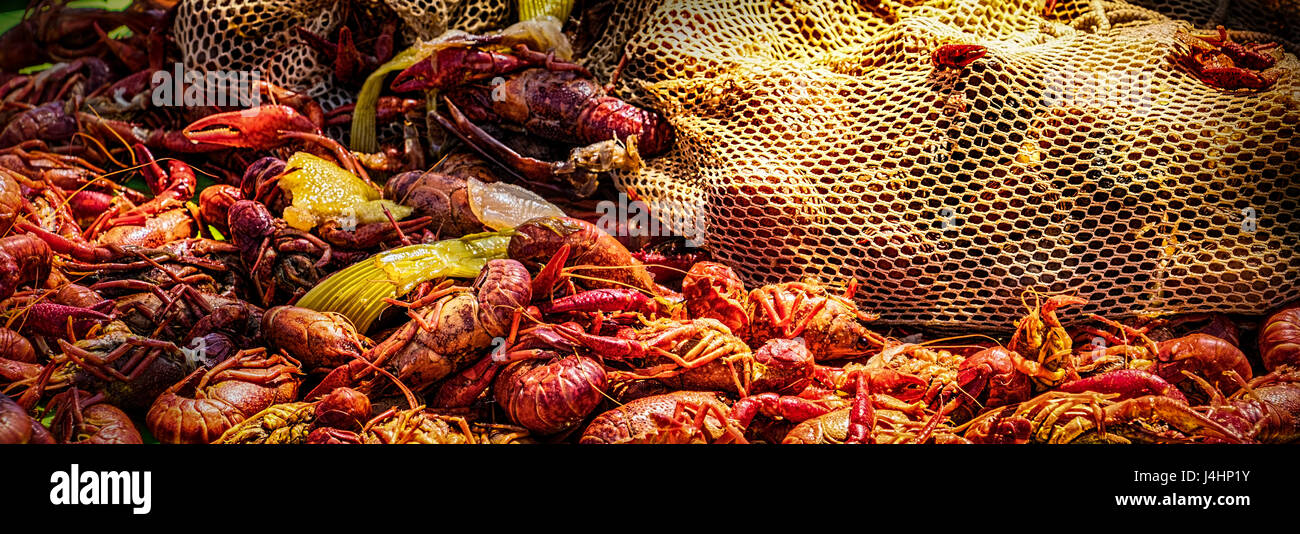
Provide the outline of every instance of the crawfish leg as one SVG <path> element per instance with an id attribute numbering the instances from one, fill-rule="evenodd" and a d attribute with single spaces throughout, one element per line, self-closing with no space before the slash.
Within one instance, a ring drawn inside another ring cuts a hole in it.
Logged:
<path id="1" fill-rule="evenodd" d="M 100 379 L 105 381 L 120 380 L 124 381 L 128 380 L 127 376 L 112 368 L 105 365 L 103 361 L 90 352 L 59 340 L 65 355 L 88 372 Z M 117 353 L 120 348 L 113 352 Z"/>
<path id="2" fill-rule="evenodd" d="M 806 314 L 793 327 L 786 330 L 786 338 L 793 338 L 801 334 L 811 322 L 814 317 L 826 306 L 826 299 L 820 298 Z M 802 294 L 799 297 L 800 300 L 804 299 Z"/>
<path id="3" fill-rule="evenodd" d="M 856 384 L 856 394 L 851 409 L 846 443 L 874 443 L 872 434 L 876 423 L 876 419 L 871 396 L 869 383 L 862 374 L 857 374 L 855 378 Z"/>

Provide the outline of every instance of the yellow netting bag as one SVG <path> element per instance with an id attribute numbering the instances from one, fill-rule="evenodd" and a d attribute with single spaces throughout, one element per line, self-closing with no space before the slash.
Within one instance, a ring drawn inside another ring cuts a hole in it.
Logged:
<path id="1" fill-rule="evenodd" d="M 203 70 L 239 70 L 263 72 L 269 81 L 316 96 L 325 95 L 331 88 L 331 66 L 322 62 L 315 51 L 298 39 L 293 29 L 300 26 L 319 35 L 330 35 L 348 13 L 370 18 L 394 16 L 402 22 L 407 39 L 431 39 L 449 29 L 480 32 L 512 23 L 512 1 L 506 0 L 184 0 L 178 8 L 173 31 L 188 68 Z"/>
<path id="2" fill-rule="evenodd" d="M 852 0 L 787 2 L 763 0 L 669 1 L 631 2 L 620 6 L 625 24 L 613 29 L 589 56 L 596 69 L 608 72 L 626 52 L 625 91 L 667 114 L 679 137 L 676 149 L 635 174 L 619 176 L 618 184 L 677 220 L 699 221 L 688 229 L 754 285 L 811 276 L 826 281 L 856 278 L 864 283 L 857 300 L 888 322 L 948 327 L 1007 329 L 1024 311 L 1021 298 L 1027 291 L 1076 293 L 1092 301 L 1084 311 L 1116 316 L 1145 312 L 1211 311 L 1257 313 L 1300 297 L 1296 165 L 1300 158 L 1295 55 L 1280 61 L 1281 79 L 1269 90 L 1255 93 L 1227 92 L 1210 87 L 1171 62 L 1175 31 L 1192 25 L 1166 17 L 1160 10 L 1117 2 L 1099 2 L 1106 22 L 1087 1 L 1060 2 L 1050 20 L 1042 16 L 1042 1 L 949 0 L 907 5 L 884 1 L 886 15 Z M 944 43 L 981 44 L 989 56 L 960 71 L 935 69 L 929 53 Z M 1226 22 L 1249 28 L 1267 25 L 1266 13 L 1241 7 L 1228 11 Z"/>

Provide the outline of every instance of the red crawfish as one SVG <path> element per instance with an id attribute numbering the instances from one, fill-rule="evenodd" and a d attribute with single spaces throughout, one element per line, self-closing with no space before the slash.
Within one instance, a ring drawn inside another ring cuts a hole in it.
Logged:
<path id="1" fill-rule="evenodd" d="M 75 284 L 66 284 L 57 291 L 35 293 L 32 297 L 25 295 L 15 297 L 10 301 L 20 306 L 17 314 L 12 317 L 13 326 L 26 335 L 43 337 L 50 339 L 70 339 L 84 337 L 96 325 L 103 324 L 112 318 L 107 314 L 113 311 L 113 301 L 101 298 L 91 289 Z M 90 296 L 84 300 L 80 298 L 83 294 Z"/>
<path id="2" fill-rule="evenodd" d="M 941 415 L 929 414 L 923 417 L 895 410 L 875 410 L 868 428 L 856 431 L 860 436 L 854 436 L 856 428 L 863 424 L 855 423 L 853 409 L 844 408 L 801 422 L 790 430 L 781 443 L 786 444 L 906 443 L 955 444 L 970 443 L 966 439 L 954 433 L 953 428 L 939 424 L 944 421 Z"/>
<path id="3" fill-rule="evenodd" d="M 216 229 L 224 235 L 229 235 L 229 228 L 228 223 L 230 207 L 236 202 L 244 199 L 241 189 L 233 185 L 221 184 L 215 184 L 204 189 L 200 192 L 199 203 L 199 216 L 203 223 Z"/>
<path id="4" fill-rule="evenodd" d="M 875 409 L 887 409 L 913 414 L 924 413 L 925 404 L 922 400 L 927 384 L 917 377 L 892 370 L 851 364 L 841 367 L 814 365 L 812 355 L 798 341 L 778 339 L 769 341 L 755 353 L 755 361 L 785 360 L 776 366 L 769 363 L 766 367 L 787 370 L 773 375 L 787 375 L 783 379 L 762 384 L 756 382 L 751 395 L 740 399 L 732 406 L 729 418 L 748 433 L 755 417 L 761 415 L 774 420 L 798 423 L 844 408 L 857 408 L 859 414 L 868 414 Z"/>
<path id="5" fill-rule="evenodd" d="M 925 386 L 921 399 L 925 405 L 944 413 L 956 421 L 964 421 L 985 410 L 1026 400 L 1032 396 L 1032 377 L 1050 375 L 1037 363 L 1001 346 L 995 346 L 981 349 L 978 345 L 962 351 L 911 344 L 892 344 L 866 362 L 868 367 L 891 369 L 919 378 Z M 970 355 L 969 350 L 978 350 Z"/>
<path id="6" fill-rule="evenodd" d="M 749 443 L 738 428 L 732 423 L 724 410 L 718 406 L 710 403 L 678 402 L 671 415 L 665 416 L 652 412 L 651 417 L 656 423 L 656 431 L 647 439 L 639 440 L 638 443 L 667 444 L 732 444 L 745 444 Z M 728 421 L 721 436 L 714 437 L 708 428 L 710 418 L 727 418 Z"/>
<path id="7" fill-rule="evenodd" d="M 691 406 L 702 415 L 697 428 L 703 431 L 694 434 L 700 442 L 718 440 L 729 434 L 738 435 L 740 431 L 728 423 L 726 415 L 730 409 L 723 396 L 715 392 L 678 391 L 671 393 L 638 399 L 598 415 L 585 429 L 578 443 L 591 444 L 652 443 L 672 440 L 674 436 L 665 434 L 665 424 L 676 419 L 675 415 L 680 415 L 681 406 Z"/>
<path id="8" fill-rule="evenodd" d="M 267 156 L 257 160 L 246 168 L 238 184 L 240 194 L 238 200 L 255 200 L 262 203 L 276 213 L 282 212 L 290 203 L 291 199 L 278 184 L 280 176 L 285 173 L 287 162 L 274 156 Z"/>
<path id="9" fill-rule="evenodd" d="M 657 379 L 673 387 L 693 389 L 720 389 L 743 392 L 752 373 L 743 372 L 752 362 L 752 354 L 744 342 L 730 333 L 721 323 L 710 319 L 688 320 L 661 319 L 649 323 L 640 329 L 628 331 L 618 336 L 602 336 L 590 334 L 571 324 L 560 325 L 553 327 L 559 335 L 590 350 L 604 360 L 624 362 L 633 369 L 616 374 L 622 379 Z"/>
<path id="10" fill-rule="evenodd" d="M 1185 403 L 1187 399 L 1181 391 L 1172 384 L 1159 376 L 1143 370 L 1133 369 L 1119 369 L 1080 379 L 1067 382 L 1060 385 L 1056 390 L 1072 393 L 1092 392 L 1117 395 L 1117 401 L 1149 395 L 1157 395 L 1166 396 Z"/>
<path id="11" fill-rule="evenodd" d="M 630 371 L 616 371 L 610 374 L 616 380 L 653 379 L 670 388 L 703 391 L 720 391 L 739 395 L 743 397 L 769 393 L 793 394 L 804 390 L 819 372 L 811 354 L 801 342 L 790 340 L 772 340 L 753 352 L 737 338 L 730 337 L 715 326 L 687 338 L 671 351 L 682 356 L 689 366 L 665 362 L 654 365 L 657 360 L 651 357 L 646 360 L 647 367 Z M 707 327 L 718 323 L 707 319 L 698 321 Z"/>
<path id="12" fill-rule="evenodd" d="M 772 339 L 782 338 L 787 339 L 802 338 L 818 360 L 843 359 L 866 355 L 879 350 L 887 344 L 884 337 L 867 329 L 864 323 L 873 320 L 874 316 L 859 309 L 855 303 L 845 296 L 832 294 L 818 284 L 799 282 L 766 285 L 750 292 L 748 299 L 748 310 L 750 335 L 747 341 L 754 346 Z"/>
<path id="13" fill-rule="evenodd" d="M 674 390 L 723 391 L 744 396 L 773 391 L 800 391 L 809 383 L 814 371 L 813 357 L 801 343 L 784 340 L 771 342 L 754 352 L 715 320 L 678 321 L 661 320 L 652 322 L 642 329 L 611 337 L 586 334 L 571 325 L 555 326 L 555 333 L 587 348 L 610 364 L 610 379 L 615 382 L 644 381 L 650 379 Z M 614 364 L 623 360 L 628 364 Z"/>
<path id="14" fill-rule="evenodd" d="M 1194 334 L 1184 337 L 1159 343 L 1159 350 L 1154 359 L 1154 372 L 1172 383 L 1181 387 L 1188 372 L 1204 378 L 1227 393 L 1237 390 L 1237 384 L 1227 373 L 1231 372 L 1248 380 L 1253 376 L 1249 362 L 1241 350 L 1221 338 L 1204 334 Z"/>
<path id="15" fill-rule="evenodd" d="M 445 48 L 398 75 L 393 84 L 395 91 L 438 89 L 450 92 L 454 105 L 465 110 L 470 119 L 512 123 L 522 126 L 532 134 L 566 143 L 584 145 L 636 135 L 638 147 L 645 156 L 659 155 L 671 146 L 673 134 L 666 121 L 656 113 L 639 108 L 607 94 L 582 67 L 540 54 L 520 44 L 511 54 L 472 48 Z M 472 85 L 475 80 L 498 79 L 490 86 Z"/>
<path id="16" fill-rule="evenodd" d="M 335 368 L 307 395 L 308 399 L 317 398 L 337 387 L 348 386 L 369 393 L 376 384 L 377 378 L 373 377 L 362 383 L 376 368 L 386 369 L 385 378 L 395 378 L 400 390 L 420 391 L 472 365 L 493 342 L 493 338 L 483 326 L 479 314 L 481 308 L 475 295 L 465 288 L 445 287 L 429 295 L 427 306 L 409 311 L 411 321 L 400 327 L 357 360 Z"/>
<path id="17" fill-rule="evenodd" d="M 281 350 L 301 363 L 304 370 L 310 373 L 323 373 L 361 358 L 372 346 L 371 342 L 357 332 L 349 320 L 340 314 L 316 311 L 292 306 L 278 306 L 267 311 L 262 317 L 261 333 L 269 348 Z"/>
<path id="18" fill-rule="evenodd" d="M 531 50 L 521 43 L 510 52 L 486 49 L 479 46 L 444 48 L 398 75 L 393 87 L 400 91 L 437 89 L 444 92 L 449 117 L 435 116 L 444 129 L 451 131 L 484 156 L 533 181 L 547 183 L 561 176 L 583 197 L 594 191 L 598 172 L 639 167 L 642 155 L 649 157 L 663 153 L 672 146 L 674 132 L 662 116 L 608 95 L 584 68 Z M 475 121 L 516 126 L 531 135 L 571 145 L 582 145 L 565 161 L 550 162 L 525 156 L 476 125 Z M 490 85 L 474 82 L 491 79 Z"/>
<path id="19" fill-rule="evenodd" d="M 102 395 L 91 395 L 74 388 L 55 396 L 50 402 L 50 406 L 56 411 L 52 420 L 52 434 L 62 443 L 97 444 L 143 444 L 142 437 L 128 415 L 121 410 L 109 404 L 102 402 Z"/>
<path id="20" fill-rule="evenodd" d="M 660 237 L 651 235 L 657 233 L 643 227 L 653 223 L 634 220 L 614 224 L 613 233 L 633 252 L 633 256 L 644 264 L 657 283 L 666 286 L 682 280 L 689 270 L 698 263 L 707 261 L 712 257 L 710 252 L 704 249 L 694 247 L 683 238 Z M 596 224 L 602 224 L 601 217 L 596 217 Z M 612 222 L 607 219 L 604 223 Z"/>
<path id="21" fill-rule="evenodd" d="M 333 390 L 316 402 L 281 403 L 273 405 L 228 429 L 214 444 L 301 444 L 309 442 L 309 438 L 314 432 L 327 429 L 342 432 L 354 433 L 360 431 L 364 423 L 370 419 L 372 407 L 368 397 L 353 389 L 342 387 Z"/>
<path id="22" fill-rule="evenodd" d="M 0 172 L 0 235 L 8 235 L 14 223 L 25 209 L 25 201 L 20 184 L 6 173 Z"/>
<path id="23" fill-rule="evenodd" d="M 850 432 L 854 439 L 869 440 L 871 415 L 876 408 L 917 413 L 924 411 L 923 405 L 906 403 L 919 399 L 923 389 L 919 379 L 884 369 L 839 369 L 818 367 L 814 372 L 811 355 L 800 343 L 790 340 L 773 340 L 758 351 L 755 360 L 766 362 L 770 369 L 783 369 L 787 372 L 773 372 L 769 381 L 756 380 L 754 390 L 760 393 L 743 397 L 729 407 L 719 399 L 720 392 L 697 392 L 682 391 L 639 398 L 597 417 L 588 428 L 582 439 L 584 443 L 746 443 L 746 434 L 758 415 L 798 423 L 844 408 L 852 408 L 855 422 Z M 841 390 L 854 396 L 851 400 L 841 399 Z M 774 360 L 787 360 L 778 365 Z"/>
<path id="24" fill-rule="evenodd" d="M 294 296 L 305 293 L 327 274 L 325 270 L 331 263 L 333 249 L 330 244 L 310 233 L 292 228 L 283 220 L 272 215 L 265 205 L 253 200 L 238 200 L 228 210 L 228 224 L 232 240 L 239 249 L 243 264 L 256 289 L 263 305 L 272 304 L 278 291 Z"/>
<path id="25" fill-rule="evenodd" d="M 535 308 L 529 310 L 528 305 L 532 298 L 531 276 L 526 268 L 516 260 L 489 260 L 474 282 L 472 289 L 478 301 L 478 319 L 483 329 L 493 337 L 494 343 L 501 342 L 500 349 L 504 349 L 506 345 L 515 343 L 521 321 L 531 310 L 535 319 Z M 444 381 L 431 404 L 439 408 L 457 408 L 469 406 L 490 386 L 500 367 L 496 357 L 498 350 L 493 353 L 483 357 L 475 364 Z M 546 387 L 528 391 L 546 395 Z M 603 370 L 599 380 L 603 383 Z"/>
<path id="26" fill-rule="evenodd" d="M 561 142 L 584 145 L 610 140 L 625 140 L 630 136 L 637 136 L 636 146 L 642 155 L 650 157 L 663 153 L 672 146 L 673 132 L 667 122 L 655 112 L 639 108 L 606 94 L 600 85 L 576 72 L 541 69 L 531 69 L 509 77 L 495 86 L 462 86 L 450 92 L 449 99 L 458 107 L 463 109 L 470 120 L 514 123 L 522 126 L 535 135 Z"/>
<path id="27" fill-rule="evenodd" d="M 1210 439 L 1235 443 L 1244 441 L 1237 432 L 1197 411 L 1185 403 L 1163 395 L 1148 395 L 1115 402 L 1112 396 L 1093 392 L 1073 393 L 1050 391 L 1026 401 L 984 413 L 961 427 L 964 437 L 976 443 L 1142 443 L 1186 443 Z"/>
<path id="28" fill-rule="evenodd" d="M 1280 50 L 1280 43 L 1245 44 L 1233 42 L 1229 39 L 1226 29 L 1220 26 L 1216 37 L 1194 35 L 1181 30 L 1174 35 L 1179 45 L 1173 59 L 1208 85 L 1226 90 L 1238 90 L 1242 89 L 1259 90 L 1267 89 L 1276 83 L 1279 73 L 1273 68 L 1277 61 L 1277 56 L 1264 53 L 1270 50 Z"/>
<path id="29" fill-rule="evenodd" d="M 53 101 L 30 109 L 9 120 L 8 124 L 0 132 L 0 147 L 7 147 L 29 140 L 37 139 L 50 142 L 58 142 L 67 140 L 77 133 L 77 123 L 75 118 L 64 112 L 64 103 Z"/>
<path id="30" fill-rule="evenodd" d="M 1244 353 L 1230 341 L 1210 334 L 1196 333 L 1156 343 L 1142 332 L 1104 318 L 1092 317 L 1116 329 L 1116 334 L 1092 328 L 1104 341 L 1114 345 L 1080 353 L 1080 361 L 1088 357 L 1095 362 L 1118 361 L 1125 367 L 1148 370 L 1182 389 L 1184 393 L 1195 396 L 1202 393 L 1187 380 L 1190 373 L 1208 380 L 1211 385 L 1228 393 L 1235 392 L 1239 384 L 1229 376 L 1229 372 L 1248 380 L 1253 376 L 1250 364 Z"/>
<path id="31" fill-rule="evenodd" d="M 441 48 L 421 61 L 399 73 L 392 83 L 392 89 L 401 92 L 434 89 L 445 90 L 461 85 L 538 67 L 547 67 L 553 70 L 565 70 L 586 73 L 586 69 L 576 64 L 558 60 L 552 55 L 531 50 L 527 45 L 521 44 L 510 51 L 489 49 L 480 45 L 498 45 L 498 40 L 474 36 L 468 46 L 452 46 Z"/>
<path id="32" fill-rule="evenodd" d="M 980 45 L 966 44 L 947 44 L 936 48 L 932 54 L 931 58 L 935 66 L 945 68 L 961 69 L 986 56 L 988 51 L 986 47 Z"/>
<path id="33" fill-rule="evenodd" d="M 136 335 L 123 322 L 115 320 L 104 325 L 96 336 L 72 343 L 59 339 L 58 343 L 64 357 L 74 362 L 72 383 L 81 389 L 104 394 L 107 402 L 128 411 L 144 410 L 167 388 L 185 375 L 192 365 L 173 343 Z"/>
<path id="34" fill-rule="evenodd" d="M 325 114 L 319 104 L 306 95 L 259 82 L 257 87 L 280 102 L 291 105 L 265 105 L 249 109 L 216 113 L 195 121 L 179 132 L 157 133 L 145 143 L 151 146 L 157 144 L 175 152 L 208 152 L 237 148 L 269 150 L 298 142 L 333 157 L 343 169 L 370 183 L 369 176 L 358 157 L 333 138 L 323 135 L 321 129 L 325 122 Z M 135 135 L 128 131 L 124 136 Z"/>
<path id="35" fill-rule="evenodd" d="M 1087 304 L 1086 299 L 1068 295 L 1053 295 L 1035 306 L 1027 316 L 1018 321 L 1015 333 L 1006 347 L 1027 360 L 1033 361 L 1041 366 L 1041 372 L 1032 378 L 1042 387 L 1052 387 L 1069 378 L 1076 376 L 1072 356 L 1072 347 L 1071 338 L 1058 317 L 1057 310 L 1069 306 Z"/>
<path id="36" fill-rule="evenodd" d="M 470 292 L 460 291 L 441 298 L 434 304 L 414 313 L 414 319 L 376 347 L 376 363 L 383 362 L 397 378 L 414 391 L 422 390 L 472 364 L 493 343 L 493 337 L 483 326 L 478 299 Z"/>
<path id="37" fill-rule="evenodd" d="M 547 359 L 532 359 L 511 363 L 502 370 L 495 382 L 494 393 L 498 404 L 513 422 L 539 435 L 549 435 L 563 432 L 576 426 L 602 403 L 606 386 L 606 372 L 600 364 L 591 358 L 574 355 Z"/>
<path id="38" fill-rule="evenodd" d="M 928 406 L 944 402 L 943 393 L 952 392 L 957 379 L 958 369 L 967 358 L 958 352 L 942 348 L 933 348 L 916 344 L 891 342 L 882 350 L 873 356 L 865 363 L 866 367 L 892 370 L 919 378 L 926 386 L 921 398 Z M 960 403 L 961 399 L 949 399 Z M 979 394 L 970 391 L 971 396 Z"/>
<path id="39" fill-rule="evenodd" d="M 105 290 L 122 289 L 140 291 L 114 298 L 114 316 L 136 332 L 153 337 L 180 340 L 191 347 L 198 343 L 206 343 L 207 359 L 220 360 L 236 351 L 224 352 L 219 346 L 252 346 L 261 344 L 260 326 L 263 312 L 260 308 L 239 299 L 200 291 L 183 283 L 165 291 L 154 285 L 137 280 L 111 280 L 95 284 L 95 288 Z M 205 361 L 204 366 L 216 362 Z"/>
<path id="40" fill-rule="evenodd" d="M 417 407 L 406 410 L 391 409 L 368 421 L 358 436 L 358 442 L 377 444 L 511 444 L 532 442 L 526 429 L 517 426 L 482 423 L 477 422 L 460 415 L 444 414 Z"/>
<path id="41" fill-rule="evenodd" d="M 192 237 L 197 226 L 196 221 L 186 208 L 168 210 L 156 215 L 139 219 L 139 224 L 125 224 L 110 228 L 98 234 L 92 242 L 71 239 L 25 222 L 17 223 L 18 228 L 36 235 L 43 240 L 56 252 L 89 264 L 93 267 L 127 257 L 136 257 L 139 253 L 152 254 L 175 245 Z"/>
<path id="42" fill-rule="evenodd" d="M 32 235 L 14 235 L 0 238 L 0 300 L 8 299 L 21 287 L 27 285 L 41 286 L 49 276 L 53 257 L 51 249 L 44 241 Z"/>
<path id="43" fill-rule="evenodd" d="M 742 338 L 748 338 L 750 333 L 748 306 L 748 294 L 742 281 L 730 267 L 715 262 L 701 261 L 691 266 L 682 283 L 682 294 L 688 315 L 692 318 L 707 318 L 719 320 L 734 333 Z"/>
<path id="44" fill-rule="evenodd" d="M 337 79 L 350 84 L 362 82 L 366 75 L 391 58 L 393 50 L 393 36 L 397 26 L 392 22 L 384 22 L 379 36 L 373 39 L 373 55 L 362 53 L 357 47 L 353 39 L 351 30 L 346 26 L 339 27 L 337 42 L 332 42 L 302 27 L 295 28 L 297 35 L 309 46 L 321 53 L 326 61 L 333 64 L 333 73 Z"/>
<path id="45" fill-rule="evenodd" d="M 511 337 L 517 329 L 520 321 L 533 297 L 532 279 L 527 269 L 518 261 L 506 259 L 490 260 L 473 282 L 473 290 L 479 302 L 479 319 L 488 334 L 494 337 Z"/>
<path id="46" fill-rule="evenodd" d="M 0 359 L 17 362 L 26 363 L 33 363 L 37 362 L 37 356 L 34 348 L 30 342 L 22 335 L 17 332 L 6 328 L 0 327 Z"/>
<path id="47" fill-rule="evenodd" d="M 1210 313 L 1180 315 L 1171 317 L 1147 316 L 1140 316 L 1121 321 L 1127 331 L 1144 334 L 1154 341 L 1160 342 L 1195 333 L 1202 333 L 1221 338 L 1235 346 L 1240 346 L 1241 332 L 1235 321 L 1226 314 Z M 1075 343 L 1080 344 L 1090 336 L 1103 338 L 1103 342 L 1112 335 L 1088 325 L 1081 325 L 1075 331 Z"/>
<path id="48" fill-rule="evenodd" d="M 28 415 L 27 411 L 18 404 L 2 393 L 0 393 L 0 444 L 53 444 L 57 441 L 40 422 Z"/>
<path id="49" fill-rule="evenodd" d="M 39 71 L 24 75 L 8 75 L 0 86 L 0 96 L 9 103 L 37 105 L 48 102 L 63 102 L 70 103 L 72 108 L 77 108 L 82 100 L 89 100 L 87 96 L 105 90 L 114 74 L 108 64 L 96 57 L 79 57 L 70 61 L 59 62 Z M 5 38 L 0 37 L 0 43 Z"/>
<path id="50" fill-rule="evenodd" d="M 102 41 L 95 29 L 96 25 L 109 28 L 125 25 L 136 35 L 146 35 L 151 27 L 167 25 L 168 15 L 160 9 L 134 9 L 126 11 L 116 11 L 100 8 L 68 7 L 68 0 L 41 0 L 31 3 L 21 22 L 0 35 L 0 65 L 7 71 L 15 71 L 35 63 L 93 56 L 107 56 L 111 45 Z"/>
<path id="51" fill-rule="evenodd" d="M 967 420 L 980 411 L 1025 401 L 1033 395 L 1031 377 L 1042 374 L 1042 369 L 1038 364 L 1002 347 L 992 347 L 965 358 L 958 367 L 955 381 L 949 383 L 944 392 L 955 404 L 966 408 L 965 413 L 953 414 L 957 420 Z M 950 403 L 944 407 L 945 411 L 953 410 L 956 406 Z"/>
<path id="52" fill-rule="evenodd" d="M 165 173 L 144 144 L 134 144 L 135 156 L 143 162 L 142 173 L 153 196 L 150 200 L 132 208 L 122 208 L 105 211 L 87 230 L 89 235 L 94 235 L 102 228 L 110 229 L 118 226 L 146 224 L 148 218 L 168 210 L 181 207 L 197 193 L 197 176 L 189 165 L 179 160 L 172 159 L 168 163 L 169 170 Z M 104 242 L 118 242 L 110 239 Z"/>
<path id="53" fill-rule="evenodd" d="M 281 355 L 268 356 L 265 349 L 254 349 L 241 352 L 209 370 L 199 369 L 158 396 L 145 419 L 152 434 L 164 443 L 211 443 L 234 425 L 274 404 L 291 401 L 296 398 L 301 374 L 298 363 Z"/>
<path id="54" fill-rule="evenodd" d="M 717 359 L 706 365 L 682 371 L 675 377 L 659 378 L 660 382 L 671 387 L 682 389 L 725 391 L 743 396 L 750 396 L 768 393 L 776 394 L 795 393 L 805 389 L 822 370 L 817 367 L 812 354 L 803 343 L 792 340 L 777 339 L 768 341 L 752 353 L 747 350 Z"/>
<path id="55" fill-rule="evenodd" d="M 1290 443 L 1300 440 L 1300 371 L 1290 366 L 1282 366 L 1269 373 L 1247 382 L 1236 377 L 1242 388 L 1225 400 L 1214 388 L 1197 377 L 1193 377 L 1212 393 L 1207 412 L 1208 417 L 1229 427 L 1250 440 L 1265 443 Z"/>
<path id="56" fill-rule="evenodd" d="M 1276 313 L 1266 319 L 1259 332 L 1258 339 L 1259 353 L 1263 360 L 1266 369 L 1272 371 L 1284 365 L 1300 365 L 1300 306 L 1292 306 Z"/>
<path id="57" fill-rule="evenodd" d="M 425 172 L 411 171 L 391 177 L 385 184 L 385 197 L 393 199 L 414 209 L 417 214 L 432 217 L 439 222 L 439 231 L 449 235 L 466 235 L 482 231 L 484 227 L 472 210 L 469 202 L 468 183 L 465 178 L 434 171 Z"/>
<path id="58" fill-rule="evenodd" d="M 782 440 L 788 443 L 890 443 L 905 442 L 922 443 L 942 439 L 948 432 L 940 426 L 947 420 L 946 412 L 929 410 L 921 399 L 925 391 L 925 383 L 918 378 L 893 371 L 850 364 L 843 369 L 826 368 L 827 378 L 818 377 L 819 386 L 852 394 L 852 399 L 846 402 L 825 392 L 810 397 L 809 393 L 817 394 L 818 387 L 811 387 L 799 396 L 819 400 L 813 407 L 822 410 L 818 412 L 805 410 L 804 420 L 790 419 L 799 423 Z M 733 409 L 740 407 L 747 400 L 742 398 Z M 809 414 L 817 417 L 806 418 Z"/>
<path id="59" fill-rule="evenodd" d="M 484 357 L 483 352 L 498 339 L 510 342 L 532 296 L 531 277 L 522 264 L 513 260 L 491 260 L 479 274 L 472 289 L 460 287 L 440 287 L 413 305 L 419 307 L 408 312 L 413 319 L 363 355 L 363 359 L 336 368 L 307 396 L 312 399 L 334 387 L 351 384 L 370 374 L 372 365 L 385 365 L 406 385 L 417 392 L 445 379 L 432 403 L 439 408 L 468 406 L 489 386 L 498 369 L 490 355 Z"/>
<path id="60" fill-rule="evenodd" d="M 623 288 L 604 288 L 584 291 L 562 297 L 558 297 L 540 304 L 540 311 L 546 314 L 587 313 L 599 312 L 610 313 L 612 319 L 660 318 L 682 318 L 682 310 L 675 298 L 650 296 L 639 290 Z"/>
<path id="61" fill-rule="evenodd" d="M 538 269 L 545 265 L 566 266 L 565 273 L 579 285 L 586 288 L 633 289 L 656 295 L 660 292 L 648 271 L 621 243 L 592 223 L 568 217 L 543 217 L 530 220 L 517 227 L 508 247 L 508 256 L 531 269 Z M 549 299 L 558 277 L 558 268 L 553 268 L 549 276 L 543 270 L 534 281 L 534 298 Z"/>

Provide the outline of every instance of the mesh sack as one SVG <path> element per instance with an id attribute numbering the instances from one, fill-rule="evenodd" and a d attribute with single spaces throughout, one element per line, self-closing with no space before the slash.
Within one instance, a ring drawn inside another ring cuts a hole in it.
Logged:
<path id="1" fill-rule="evenodd" d="M 450 29 L 460 30 L 472 33 L 483 33 L 489 30 L 506 26 L 514 21 L 511 17 L 513 9 L 511 0 L 382 0 L 400 16 L 409 30 L 408 37 L 428 40 L 438 36 Z"/>
<path id="2" fill-rule="evenodd" d="M 730 0 L 695 2 L 665 0 L 620 3 L 606 33 L 587 57 L 593 69 L 607 76 L 624 53 L 629 57 L 622 83 L 624 95 L 663 111 L 677 131 L 677 147 L 637 172 L 616 179 L 669 221 L 690 221 L 677 229 L 701 241 L 753 285 L 810 277 L 826 282 L 859 279 L 858 302 L 887 322 L 950 328 L 1009 329 L 1024 312 L 1025 294 L 1070 292 L 1090 299 L 1083 311 L 1114 317 L 1143 313 L 1218 311 L 1255 314 L 1300 297 L 1296 168 L 1300 153 L 1294 54 L 1278 62 L 1282 77 L 1270 90 L 1252 93 L 1226 92 L 1208 86 L 1172 63 L 1176 31 L 1191 24 L 1168 17 L 1183 11 L 1115 2 L 1060 2 L 1051 18 L 1043 18 L 1041 1 L 951 0 L 904 5 L 886 0 L 879 9 L 851 0 L 802 1 Z M 989 56 L 960 71 L 934 68 L 928 55 L 943 43 L 983 44 Z M 1253 8 L 1234 8 L 1227 19 L 1248 29 L 1266 27 L 1268 16 Z M 1237 40 L 1261 40 L 1260 35 L 1240 33 Z"/>
<path id="3" fill-rule="evenodd" d="M 178 8 L 173 30 L 187 68 L 199 70 L 241 70 L 262 72 L 269 82 L 300 91 L 322 99 L 322 105 L 329 109 L 352 100 L 334 87 L 331 68 L 316 52 L 296 37 L 293 28 L 301 26 L 318 35 L 332 35 L 348 11 L 373 12 L 388 8 L 402 20 L 405 40 L 430 39 L 450 29 L 478 32 L 508 24 L 512 13 L 511 1 L 505 0 L 184 0 Z"/>
<path id="4" fill-rule="evenodd" d="M 328 92 L 330 65 L 325 64 L 311 48 L 299 42 L 293 32 L 294 28 L 300 26 L 320 35 L 331 33 L 341 20 L 342 0 L 299 0 L 291 3 L 263 0 L 185 0 L 178 7 L 173 29 L 176 41 L 181 51 L 186 68 L 202 71 L 222 70 L 257 71 L 270 83 L 320 96 Z"/>
<path id="5" fill-rule="evenodd" d="M 318 53 L 297 38 L 293 28 L 301 26 L 318 35 L 331 35 L 350 11 L 362 20 L 385 20 L 395 16 L 401 23 L 400 37 L 406 42 L 435 37 L 448 29 L 482 32 L 509 24 L 513 11 L 511 1 L 505 0 L 184 0 L 178 8 L 174 31 L 186 68 L 200 71 L 233 70 L 262 72 L 267 82 L 309 94 L 327 111 L 355 102 L 356 90 L 336 83 L 331 66 Z M 333 126 L 326 129 L 327 134 L 343 143 L 347 142 L 350 133 L 345 127 Z M 385 138 L 400 137 L 400 127 L 391 124 L 383 126 L 380 135 Z"/>

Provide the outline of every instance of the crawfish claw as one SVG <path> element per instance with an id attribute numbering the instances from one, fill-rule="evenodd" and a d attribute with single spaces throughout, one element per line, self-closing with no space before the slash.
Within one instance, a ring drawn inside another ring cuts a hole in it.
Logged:
<path id="1" fill-rule="evenodd" d="M 960 44 L 948 44 L 939 47 L 932 54 L 932 61 L 937 66 L 947 68 L 963 68 L 986 56 L 988 51 L 986 47 L 980 45 Z"/>
<path id="2" fill-rule="evenodd" d="M 240 111 L 235 111 L 215 114 L 198 120 L 192 123 L 183 130 L 183 135 L 192 142 L 218 145 L 236 148 L 265 149 L 283 145 L 286 141 L 284 132 L 300 132 L 320 135 L 321 131 L 315 123 L 292 108 L 284 105 L 267 105 Z"/>

